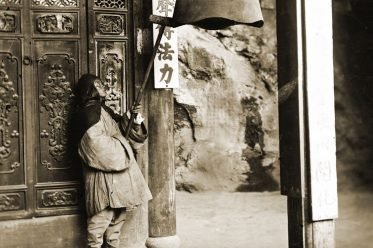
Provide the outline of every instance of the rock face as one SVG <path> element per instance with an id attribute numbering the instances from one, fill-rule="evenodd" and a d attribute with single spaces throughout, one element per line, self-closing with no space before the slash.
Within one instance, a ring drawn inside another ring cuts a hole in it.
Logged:
<path id="1" fill-rule="evenodd" d="M 247 191 L 277 190 L 279 185 L 278 140 L 277 83 L 277 71 L 275 17 L 273 1 L 265 1 L 263 12 L 265 20 L 265 27 L 258 29 L 242 25 L 235 26 L 222 30 L 209 31 L 191 26 L 178 27 L 179 48 L 180 88 L 174 90 L 175 108 L 175 120 L 176 180 L 178 190 L 194 191 L 207 190 Z"/>
<path id="2" fill-rule="evenodd" d="M 261 3 L 266 24 L 260 29 L 252 28 L 239 25 L 224 30 L 208 31 L 189 26 L 179 27 L 179 40 L 180 88 L 175 91 L 175 128 L 177 189 L 190 191 L 205 190 L 256 191 L 277 189 L 279 181 L 277 102 L 276 36 L 274 0 L 263 0 Z M 340 190 L 356 188 L 372 188 L 373 184 L 373 137 L 371 130 L 373 126 L 372 73 L 373 46 L 372 41 L 373 27 L 372 14 L 369 10 L 373 5 L 369 0 L 334 0 L 333 5 L 334 59 L 335 71 L 335 99 L 336 121 L 338 186 Z"/>

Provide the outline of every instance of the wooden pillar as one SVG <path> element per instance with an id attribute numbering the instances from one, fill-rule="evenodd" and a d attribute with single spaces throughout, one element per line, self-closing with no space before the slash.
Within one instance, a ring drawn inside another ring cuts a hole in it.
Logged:
<path id="1" fill-rule="evenodd" d="M 158 90 L 154 89 L 149 92 L 149 185 L 154 198 L 149 203 L 149 238 L 146 243 L 147 248 L 178 248 L 180 244 L 179 238 L 176 234 L 176 217 L 175 194 L 175 178 L 174 155 L 174 139 L 173 135 L 174 115 L 173 94 L 173 90 Z"/>
<path id="2" fill-rule="evenodd" d="M 334 236 L 334 219 L 338 216 L 337 203 L 336 174 L 335 143 L 333 62 L 332 45 L 332 0 L 277 0 L 278 65 L 279 69 L 279 88 L 292 81 L 297 81 L 297 87 L 287 100 L 279 106 L 280 123 L 281 190 L 283 194 L 288 196 L 288 221 L 289 247 L 335 247 Z"/>
<path id="3" fill-rule="evenodd" d="M 145 95 L 143 99 L 144 113 L 146 117 L 148 132 L 148 141 L 143 150 L 148 156 L 140 156 L 139 161 L 143 164 L 147 165 L 147 176 L 149 187 L 154 198 L 148 203 L 148 237 L 145 244 L 147 248 L 178 248 L 180 241 L 176 234 L 175 182 L 174 161 L 174 152 L 173 129 L 174 117 L 173 94 L 172 90 L 160 90 L 154 89 L 154 84 L 151 79 L 147 86 Z M 137 0 L 133 2 L 135 12 L 134 15 L 134 33 L 136 42 L 135 55 L 135 62 L 134 66 L 136 71 L 134 80 L 137 82 L 137 90 L 139 90 L 153 50 L 153 30 L 148 18 L 152 13 L 152 0 Z M 144 247 L 139 245 L 133 247 Z"/>

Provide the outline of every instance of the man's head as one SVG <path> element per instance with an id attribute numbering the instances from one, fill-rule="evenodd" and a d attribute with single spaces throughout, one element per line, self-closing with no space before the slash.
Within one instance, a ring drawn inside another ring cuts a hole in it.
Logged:
<path id="1" fill-rule="evenodd" d="M 94 81 L 94 85 L 100 96 L 101 97 L 105 97 L 107 93 L 106 92 L 105 87 L 101 80 L 100 79 L 97 79 Z"/>
<path id="2" fill-rule="evenodd" d="M 105 96 L 106 94 L 106 90 L 105 92 L 104 86 L 101 81 L 96 75 L 90 74 L 86 74 L 82 75 L 77 84 L 74 90 L 74 93 L 77 98 L 78 102 L 83 105 L 87 103 L 92 100 L 100 100 L 100 98 Z"/>

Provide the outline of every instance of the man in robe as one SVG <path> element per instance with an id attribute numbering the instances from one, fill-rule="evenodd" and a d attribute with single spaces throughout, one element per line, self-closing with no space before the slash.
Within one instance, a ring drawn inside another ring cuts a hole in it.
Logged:
<path id="1" fill-rule="evenodd" d="M 117 114 L 104 104 L 106 93 L 103 83 L 97 76 L 90 74 L 85 74 L 80 79 L 75 89 L 78 105 L 75 125 L 79 127 L 78 136 L 79 134 L 78 152 L 83 163 L 83 176 L 84 180 L 87 216 L 88 248 L 98 248 L 105 247 L 110 248 L 119 247 L 120 235 L 121 228 L 125 222 L 127 212 L 146 202 L 152 198 L 149 188 L 139 168 L 135 158 L 135 152 L 147 138 L 146 129 L 143 123 L 143 118 L 139 112 L 139 105 L 133 111 L 136 117 L 128 139 L 124 137 L 122 133 L 128 122 L 128 114 L 123 116 Z"/>

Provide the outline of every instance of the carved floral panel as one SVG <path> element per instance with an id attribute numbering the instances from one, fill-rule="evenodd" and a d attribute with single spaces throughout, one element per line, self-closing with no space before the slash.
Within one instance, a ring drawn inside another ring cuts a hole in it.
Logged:
<path id="1" fill-rule="evenodd" d="M 79 3 L 78 0 L 31 0 L 33 6 L 53 7 L 77 7 Z"/>
<path id="2" fill-rule="evenodd" d="M 38 204 L 42 207 L 55 207 L 70 206 L 74 206 L 78 205 L 79 194 L 77 189 L 63 189 L 59 190 L 43 190 L 41 193 L 41 204 Z"/>
<path id="3" fill-rule="evenodd" d="M 18 193 L 7 193 L 3 194 L 4 193 L 0 194 L 0 211 L 12 211 L 19 210 L 23 209 L 23 205 L 25 205 L 22 203 L 23 199 L 22 196 Z"/>
<path id="4" fill-rule="evenodd" d="M 38 77 L 40 81 L 39 97 L 40 111 L 42 115 L 41 120 L 40 137 L 42 145 L 42 149 L 41 162 L 42 166 L 48 170 L 61 170 L 68 169 L 72 166 L 66 162 L 68 149 L 67 144 L 67 124 L 72 103 L 73 94 L 72 93 L 72 82 L 70 81 L 75 79 L 67 77 L 67 72 L 73 72 L 69 75 L 74 75 L 75 65 L 75 60 L 67 54 L 46 54 L 37 60 L 38 64 Z M 44 76 L 41 76 L 40 70 L 43 65 Z M 48 153 L 44 152 L 47 147 Z"/>
<path id="5" fill-rule="evenodd" d="M 36 28 L 39 33 L 46 34 L 68 34 L 73 32 L 74 30 L 74 23 L 75 19 L 72 15 L 68 14 L 43 14 L 45 15 L 37 16 L 36 19 Z"/>
<path id="6" fill-rule="evenodd" d="M 127 0 L 94 0 L 95 7 L 102 8 L 122 9 L 126 9 L 127 5 Z"/>
<path id="7" fill-rule="evenodd" d="M 19 160 L 19 151 L 20 153 L 19 141 L 20 133 L 18 123 L 18 111 L 19 101 L 17 76 L 19 72 L 19 66 L 18 59 L 10 53 L 4 52 L 0 52 L 0 175 L 12 174 L 22 166 Z"/>
<path id="8" fill-rule="evenodd" d="M 126 79 L 125 54 L 126 51 L 124 42 L 98 42 L 99 75 L 104 84 L 106 88 L 107 93 L 105 101 L 106 105 L 110 107 L 117 113 L 122 113 L 125 108 L 123 100 L 123 91 Z"/>
<path id="9" fill-rule="evenodd" d="M 109 14 L 111 15 L 105 14 L 98 14 L 96 17 L 96 34 L 99 35 L 122 35 L 126 33 L 126 27 L 125 16 L 123 15 L 119 15 Z"/>
<path id="10" fill-rule="evenodd" d="M 0 32 L 4 32 L 13 33 L 18 31 L 17 24 L 18 26 L 18 22 L 17 18 L 18 18 L 17 12 L 11 11 L 0 11 Z"/>
<path id="11" fill-rule="evenodd" d="M 16 5 L 20 5 L 22 4 L 22 0 L 0 0 L 0 6 Z"/>

